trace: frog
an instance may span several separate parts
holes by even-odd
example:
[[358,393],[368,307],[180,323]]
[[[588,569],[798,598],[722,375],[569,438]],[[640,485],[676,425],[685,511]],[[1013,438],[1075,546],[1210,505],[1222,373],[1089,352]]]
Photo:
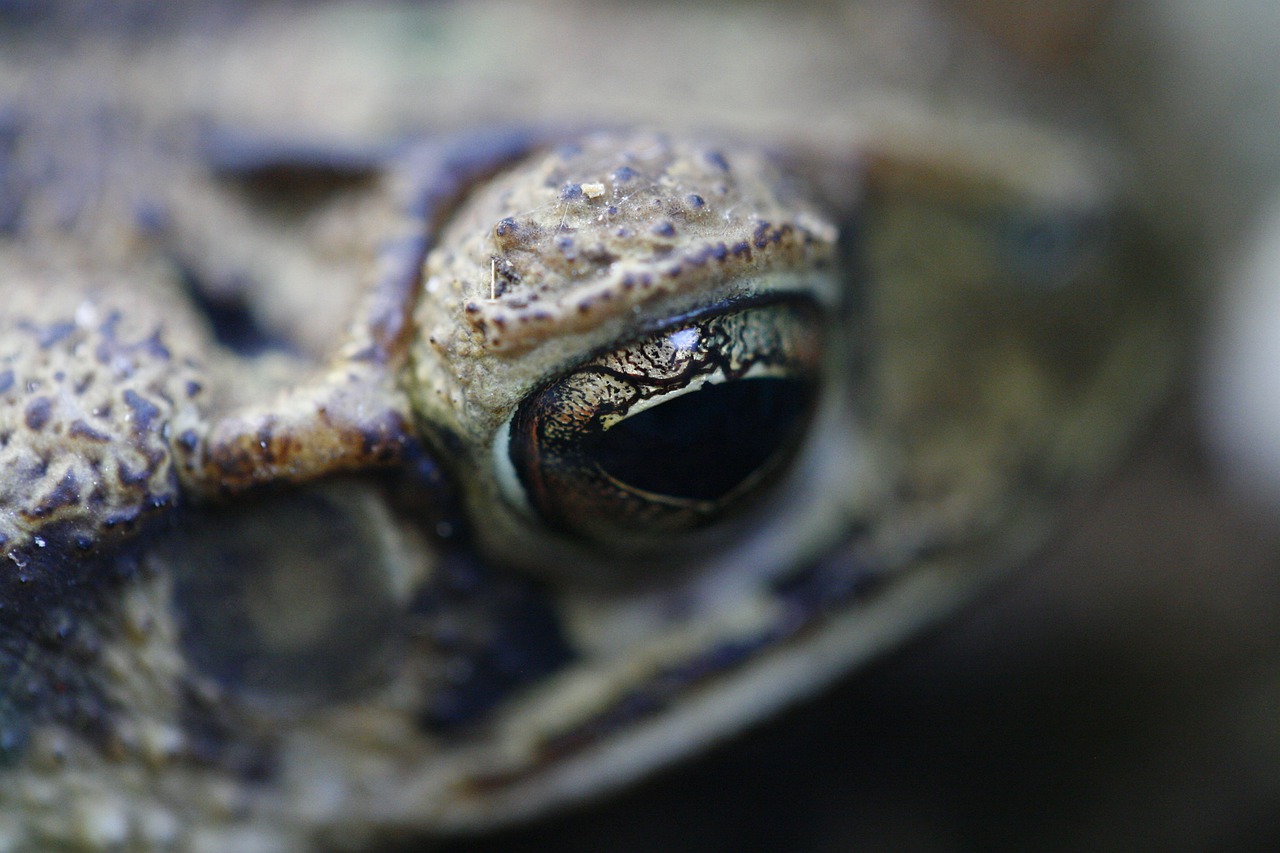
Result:
[[[216,11],[167,12],[142,2],[112,30],[65,33],[65,21],[38,19],[8,34],[35,82],[9,74],[0,137],[4,241],[0,249],[0,850],[367,850],[391,837],[427,837],[494,828],[613,791],[794,703],[944,617],[1034,552],[1059,522],[1067,502],[1110,472],[1164,399],[1186,332],[1168,252],[1129,212],[1111,148],[1070,123],[1019,106],[976,118],[928,99],[863,106],[854,123],[806,128],[714,127],[623,103],[624,118],[591,112],[501,123],[471,114],[391,131],[382,111],[288,120],[288,96],[221,106],[209,87],[179,85],[203,59],[238,65],[236,37],[190,35]],[[279,25],[327,57],[308,25],[345,27],[368,11],[263,6],[228,26],[289,56]],[[464,35],[474,19],[431,10],[430,26]],[[580,17],[550,20],[591,40]],[[63,37],[65,56],[36,57]]]

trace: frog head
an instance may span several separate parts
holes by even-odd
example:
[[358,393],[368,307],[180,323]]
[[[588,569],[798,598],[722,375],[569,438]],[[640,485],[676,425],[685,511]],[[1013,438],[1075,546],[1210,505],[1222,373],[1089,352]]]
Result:
[[[844,152],[774,151],[736,139],[653,129],[489,134],[424,141],[356,157],[265,147],[183,159],[161,195],[171,214],[161,228],[90,213],[87,242],[56,228],[5,247],[0,346],[0,546],[8,563],[0,603],[13,616],[0,631],[0,735],[16,804],[52,783],[58,796],[21,811],[21,845],[72,844],[88,823],[57,829],[44,816],[66,809],[119,813],[127,827],[168,827],[180,850],[252,835],[286,846],[333,831],[460,828],[513,818],[629,780],[808,692],[959,603],[1039,543],[1066,497],[1104,472],[1157,401],[1175,356],[1176,309],[1087,157],[1030,127],[957,129],[943,122],[925,144],[857,142]],[[207,305],[234,288],[215,272],[236,256],[261,280],[298,280],[316,302],[343,301],[349,312],[323,358],[234,345]],[[325,185],[304,208],[278,206],[281,177]],[[249,320],[269,314],[267,288],[245,291]]]

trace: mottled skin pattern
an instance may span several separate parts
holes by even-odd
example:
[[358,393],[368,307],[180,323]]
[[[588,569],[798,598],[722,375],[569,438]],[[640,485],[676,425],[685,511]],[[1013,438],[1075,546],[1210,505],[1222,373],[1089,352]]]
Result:
[[803,194],[802,183],[757,149],[644,131],[633,133],[599,133],[557,146],[522,167],[519,181],[496,181],[469,198],[442,235],[442,245],[429,256],[414,321],[420,332],[412,347],[413,404],[427,432],[469,450],[451,462],[465,468],[461,481],[474,508],[483,506],[486,524],[479,534],[514,559],[529,563],[528,534],[506,532],[528,526],[519,507],[501,498],[492,458],[495,433],[511,418],[517,404],[537,386],[598,351],[714,305],[788,294],[804,294],[838,310],[842,296],[835,278],[836,225]]
[[[762,142],[688,129],[485,131],[366,147],[207,134],[190,116],[121,112],[105,124],[71,110],[67,118],[15,120],[3,157],[6,210],[0,277],[0,850],[279,851],[372,846],[385,834],[487,827],[618,786],[805,694],[951,608],[1042,540],[1064,498],[1105,472],[1158,401],[1178,353],[1177,306],[1140,228],[1129,228],[1096,161],[1033,123],[971,127],[943,118],[915,141],[776,155]],[[756,495],[692,534],[630,548],[550,526],[508,459],[510,422],[525,401],[573,372],[705,328],[759,328],[718,319],[760,305],[795,305],[816,315],[822,354],[802,359],[821,390],[805,435]],[[300,292],[317,304],[313,317],[280,309]],[[659,358],[640,372],[661,380]]]
[[[628,134],[601,133],[558,147],[527,168],[526,179],[516,188],[497,183],[470,198],[442,237],[449,248],[435,252],[427,268],[427,299],[418,307],[418,326],[431,331],[432,346],[467,368],[474,362],[454,355],[465,340],[474,340],[482,351],[514,356],[526,354],[551,337],[615,327],[617,318],[660,300],[669,306],[697,303],[690,295],[712,289],[707,283],[748,279],[797,269],[819,271],[833,261],[836,226],[815,208],[797,183],[758,149],[700,143],[651,132]],[[420,378],[426,385],[471,383],[423,372]]]
[[95,542],[134,533],[147,516],[163,510],[179,499],[178,469],[192,449],[173,437],[197,424],[204,390],[201,356],[208,342],[197,318],[178,300],[138,300],[147,285],[104,271],[96,272],[97,286],[68,288],[66,271],[38,269],[14,270],[21,286],[8,296],[0,337],[6,350],[0,357],[0,403],[5,431],[0,457],[1,502],[9,510],[0,521],[0,541],[7,550],[30,545],[39,531],[57,527],[66,536]]
[[0,483],[0,552],[3,556],[0,591],[5,628],[0,639],[0,754],[11,756],[22,750],[34,721],[55,718],[101,738],[111,726],[104,713],[104,687],[83,669],[102,641],[86,617],[99,601],[97,590],[117,582],[122,563],[98,558],[101,551],[126,541],[177,505],[180,493],[177,471],[188,448],[172,440],[174,428],[187,429],[198,421],[204,376],[197,355],[205,341],[202,329],[181,302],[159,298],[138,310],[138,295],[147,285],[100,271],[92,288],[65,288],[65,269],[11,266],[21,269],[23,287],[8,293],[7,312],[0,324],[0,386]]

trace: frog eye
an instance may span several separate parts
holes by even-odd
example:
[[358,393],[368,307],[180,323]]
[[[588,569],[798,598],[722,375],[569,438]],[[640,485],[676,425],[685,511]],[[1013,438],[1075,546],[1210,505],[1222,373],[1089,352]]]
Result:
[[817,309],[807,301],[791,300],[691,319],[592,359],[527,396],[497,440],[500,478],[509,495],[530,507],[552,527],[575,536],[609,543],[666,542],[670,535],[698,529],[751,504],[781,474],[803,438],[816,405],[823,335]]

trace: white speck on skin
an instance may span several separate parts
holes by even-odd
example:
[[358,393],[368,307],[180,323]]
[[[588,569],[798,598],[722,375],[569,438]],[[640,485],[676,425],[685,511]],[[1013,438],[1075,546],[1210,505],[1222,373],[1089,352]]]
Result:
[[99,316],[96,306],[90,301],[87,300],[80,303],[77,307],[74,316],[75,323],[82,328],[86,328],[92,326],[98,322]]
[[692,328],[680,330],[671,334],[668,339],[672,346],[678,350],[693,350],[698,344],[700,337],[699,330]]

